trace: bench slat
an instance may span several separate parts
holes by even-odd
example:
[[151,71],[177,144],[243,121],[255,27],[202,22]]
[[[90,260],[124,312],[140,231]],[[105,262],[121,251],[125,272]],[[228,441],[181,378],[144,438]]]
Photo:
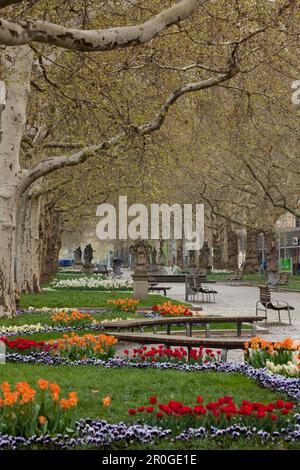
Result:
[[127,333],[126,333],[107,333],[114,336],[120,341],[131,342],[139,344],[161,344],[188,347],[199,347],[200,345],[208,347],[211,347],[223,349],[244,349],[244,345],[245,341],[243,340],[232,338],[234,339],[222,339],[218,338],[214,339],[210,338],[201,338],[181,336],[176,336],[156,334]]
[[218,317],[200,316],[198,317],[179,317],[157,318],[136,319],[128,320],[121,320],[113,322],[104,322],[100,324],[106,329],[120,328],[143,327],[152,326],[169,325],[198,324],[219,323],[253,323],[265,320],[265,316],[259,316],[229,317]]

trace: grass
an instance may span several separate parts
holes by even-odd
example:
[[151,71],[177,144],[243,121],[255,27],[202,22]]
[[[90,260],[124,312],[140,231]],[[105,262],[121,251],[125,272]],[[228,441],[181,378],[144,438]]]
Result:
[[[247,282],[252,283],[256,285],[259,284],[263,284],[267,281],[265,275],[253,274],[244,274],[243,277],[243,282]],[[289,283],[287,286],[283,286],[287,289],[295,290],[296,291],[300,291],[300,275],[292,275],[289,279]],[[207,276],[209,280],[219,281],[220,282],[224,282],[233,275],[225,274],[211,274]]]
[[[246,377],[236,374],[207,372],[187,373],[169,370],[163,372],[153,369],[140,370],[124,369],[107,369],[89,366],[80,366],[76,367],[66,366],[46,366],[23,364],[7,364],[0,367],[0,382],[7,381],[13,384],[19,381],[27,381],[33,386],[39,378],[44,378],[58,383],[62,388],[63,395],[72,390],[77,391],[79,399],[79,404],[76,411],[76,418],[88,417],[95,418],[101,418],[113,423],[128,420],[128,408],[146,404],[149,396],[156,395],[162,403],[173,399],[181,401],[188,405],[194,404],[198,394],[204,395],[205,400],[214,400],[223,395],[231,395],[239,403],[244,399],[252,401],[261,401],[265,403],[285,397],[267,389],[262,388],[254,381]],[[218,442],[196,440],[191,443],[159,443],[154,449],[183,449],[187,446],[193,449],[204,448],[217,449],[221,447]],[[111,407],[105,410],[102,405],[102,399],[106,394],[112,397]],[[239,448],[248,448],[251,442],[243,441],[238,444]],[[236,448],[237,444],[229,441],[226,448]],[[131,446],[131,448],[143,448],[140,446]],[[263,448],[268,448],[264,444]],[[255,447],[256,443],[251,444]]]
[[[92,291],[70,290],[66,289],[66,290],[45,291],[41,293],[33,294],[21,294],[20,307],[25,309],[31,306],[36,308],[49,307],[53,308],[70,307],[107,307],[107,299],[132,298],[133,296],[132,292],[122,292],[118,291],[114,292]],[[164,303],[165,301],[172,300],[172,303],[177,304],[185,303],[173,300],[167,297],[156,294],[150,294],[148,299],[140,301],[139,306],[150,307],[156,304]]]

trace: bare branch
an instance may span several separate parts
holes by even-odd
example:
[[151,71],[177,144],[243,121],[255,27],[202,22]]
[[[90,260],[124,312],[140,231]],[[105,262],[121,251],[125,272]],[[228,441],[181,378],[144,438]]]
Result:
[[[35,181],[41,177],[51,173],[56,170],[65,167],[74,166],[82,163],[90,157],[94,155],[102,152],[113,146],[117,145],[127,134],[125,130],[115,136],[98,144],[85,147],[78,152],[70,156],[54,156],[42,161],[30,170],[23,171],[23,180],[20,191],[22,193]],[[141,135],[146,135],[152,133],[160,128],[163,124],[170,108],[174,105],[179,98],[188,93],[199,91],[210,88],[229,80],[233,77],[238,74],[238,69],[234,63],[226,74],[189,84],[183,85],[173,92],[169,96],[155,118],[146,124],[132,129]]]
[[201,6],[209,0],[182,0],[171,7],[154,16],[149,20],[142,24],[125,27],[118,27],[102,30],[82,30],[69,28],[45,21],[8,21],[4,19],[0,19],[0,44],[10,46],[14,46],[28,44],[35,42],[43,43],[53,45],[67,49],[86,52],[111,50],[122,47],[127,47],[146,43],[155,37],[163,30],[189,17]]

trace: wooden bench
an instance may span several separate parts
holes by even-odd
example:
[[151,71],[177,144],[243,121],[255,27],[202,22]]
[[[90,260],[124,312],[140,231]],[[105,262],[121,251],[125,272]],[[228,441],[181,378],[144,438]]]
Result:
[[222,350],[222,360],[226,362],[228,350],[239,349],[244,350],[244,340],[236,339],[210,339],[204,338],[204,339],[192,337],[164,335],[156,334],[128,333],[107,333],[112,335],[120,341],[136,343],[137,344],[162,344],[170,346],[179,346],[186,347],[188,351],[188,358],[190,358],[191,348],[201,346],[209,348],[214,348]]
[[256,329],[255,322],[265,320],[265,317],[254,316],[252,317],[247,316],[241,317],[201,316],[195,316],[191,317],[170,317],[137,319],[127,320],[122,320],[110,322],[102,322],[101,325],[105,330],[112,329],[119,331],[123,329],[131,330],[132,333],[136,327],[143,332],[144,328],[151,327],[153,328],[153,333],[156,333],[156,328],[159,326],[166,326],[166,334],[171,335],[171,325],[186,325],[186,335],[192,338],[192,331],[193,325],[200,325],[205,326],[206,338],[211,336],[210,324],[235,323],[237,324],[237,336],[240,337],[242,332],[242,323],[251,323],[251,335],[256,337]]
[[230,285],[231,284],[235,282],[239,282],[243,280],[243,271],[239,269],[234,275],[227,279],[227,281]]
[[202,294],[202,300],[204,303],[204,296],[206,296],[206,300],[207,302],[211,302],[211,295],[213,298],[213,302],[215,302],[215,295],[218,292],[214,290],[209,287],[202,285],[202,277],[200,276],[187,276],[186,278],[185,293],[185,300],[189,302],[189,296],[191,296],[193,301],[195,300],[195,296]]
[[285,290],[284,288],[288,285],[289,281],[289,273],[284,272],[280,272],[278,278],[273,281],[272,281],[267,285],[271,288],[275,288],[276,291],[278,291],[278,288],[281,287]]
[[149,288],[148,286],[148,291],[154,291],[161,292],[161,290],[164,294],[164,296],[166,296],[166,292],[171,289],[171,287],[155,286],[150,286]]
[[104,275],[109,276],[109,272],[106,266],[99,266],[93,269],[93,271],[94,274],[100,274]]

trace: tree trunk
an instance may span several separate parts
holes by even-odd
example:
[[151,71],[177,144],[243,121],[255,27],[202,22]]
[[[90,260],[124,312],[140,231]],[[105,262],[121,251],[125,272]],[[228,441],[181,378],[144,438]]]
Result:
[[213,261],[214,269],[223,269],[222,257],[221,246],[221,239],[219,230],[216,228],[213,232],[213,251],[214,249]]
[[230,270],[235,271],[238,269],[238,237],[235,231],[229,230],[228,233],[228,266]]
[[271,231],[267,231],[269,232],[264,232],[265,244],[265,257],[267,264],[267,272],[270,273],[276,273],[278,270],[278,252],[277,237],[275,233]]
[[21,178],[21,172],[19,161],[20,146],[26,120],[26,106],[28,97],[33,54],[28,46],[24,46],[2,50],[1,54],[0,77],[0,316],[12,317],[16,310],[15,295],[16,291],[14,259],[15,235],[15,228],[17,211],[18,185]]
[[60,225],[60,216],[58,212],[54,210],[51,210],[49,205],[45,204],[43,218],[40,225],[40,235],[43,239],[42,248],[41,275],[41,282],[44,283],[49,282],[58,269],[58,259],[61,246],[61,237],[62,233]]
[[177,240],[176,241],[176,265],[181,268],[183,268],[183,240],[179,239]]
[[258,246],[257,244],[259,232],[258,230],[248,230],[247,233],[247,245],[246,252],[245,269],[245,273],[250,274],[257,274],[259,269],[258,254]]
[[39,231],[40,216],[41,200],[41,196],[36,196],[32,190],[26,191],[22,198],[22,203],[18,213],[16,245],[16,279],[19,292],[41,292],[40,282],[41,274],[41,243]]

